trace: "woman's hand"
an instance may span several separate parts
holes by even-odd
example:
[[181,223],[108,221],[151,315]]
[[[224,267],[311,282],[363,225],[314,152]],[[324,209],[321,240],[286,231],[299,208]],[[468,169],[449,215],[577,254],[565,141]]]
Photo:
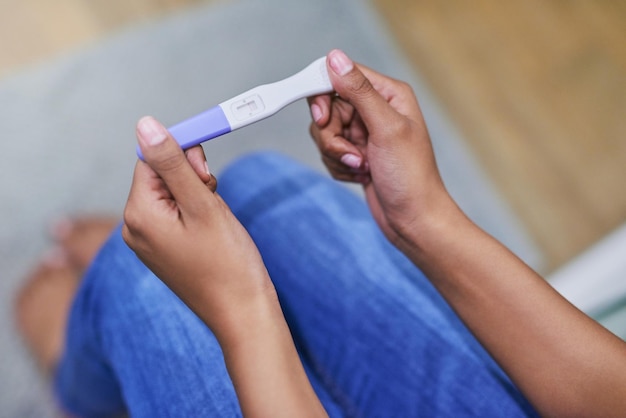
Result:
[[321,151],[323,161],[335,179],[363,184],[367,200],[373,215],[388,238],[400,247],[413,236],[424,222],[430,222],[432,215],[440,216],[444,212],[456,207],[446,191],[437,169],[427,129],[415,96],[409,85],[382,75],[372,70],[353,63],[342,51],[334,50],[328,54],[329,77],[338,95],[321,95],[308,100],[314,121],[311,125],[311,134]]
[[227,368],[236,390],[243,414],[250,417],[272,417],[327,416],[306,376],[283,315],[274,289],[259,253],[250,236],[216,192],[216,180],[209,173],[201,147],[188,150],[186,156],[164,127],[152,118],[144,118],[138,123],[137,132],[139,143],[146,162],[138,161],[124,216],[123,236],[125,240],[147,266],[181,298],[212,330],[222,347]]
[[624,416],[626,409],[626,344],[566,301],[545,281],[508,250],[465,217],[446,192],[437,170],[426,128],[415,97],[408,86],[363,67],[355,66],[341,51],[333,51],[328,55],[329,74],[338,96],[324,95],[311,99],[310,104],[314,122],[311,127],[312,135],[322,152],[324,162],[336,179],[362,183],[373,215],[385,233],[425,274],[481,343],[508,374],[542,416]]
[[124,216],[123,237],[144,263],[218,334],[237,320],[242,311],[241,306],[249,306],[249,302],[260,295],[274,296],[274,289],[257,249],[247,232],[217,193],[215,177],[209,174],[202,148],[196,147],[184,153],[162,125],[152,118],[147,117],[138,122],[137,137],[146,162],[138,161]]

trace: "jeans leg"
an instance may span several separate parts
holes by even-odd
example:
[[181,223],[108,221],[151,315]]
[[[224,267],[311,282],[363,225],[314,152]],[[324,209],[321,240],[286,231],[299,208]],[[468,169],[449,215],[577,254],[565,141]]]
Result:
[[221,349],[211,332],[174,294],[141,263],[123,241],[118,229],[103,248],[86,275],[76,297],[69,318],[66,348],[55,377],[55,392],[62,406],[69,412],[82,417],[112,416],[126,412],[135,417],[164,417],[241,416],[235,393],[224,365]]
[[535,415],[533,409],[467,330],[422,274],[382,236],[363,201],[335,183],[280,156],[267,153],[247,157],[232,165],[220,178],[219,191],[256,242],[277,289],[288,322],[305,363],[348,416],[500,416],[513,417]]

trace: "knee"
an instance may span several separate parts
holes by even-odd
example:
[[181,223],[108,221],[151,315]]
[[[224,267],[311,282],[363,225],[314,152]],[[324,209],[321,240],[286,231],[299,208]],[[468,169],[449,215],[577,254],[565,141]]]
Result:
[[120,225],[114,231],[102,247],[84,276],[82,286],[84,293],[88,293],[92,302],[98,303],[102,300],[107,300],[113,298],[118,300],[122,298],[133,298],[142,294],[141,288],[145,287],[145,283],[147,276],[153,276],[149,269],[139,260],[135,254],[127,245],[122,236]]
[[256,189],[266,184],[270,184],[278,178],[282,177],[288,173],[300,170],[305,170],[304,166],[289,157],[274,151],[258,151],[243,156],[230,163],[223,171],[220,175],[220,189],[229,189],[243,183],[254,184]]
[[279,198],[291,192],[301,189],[313,181],[317,181],[323,177],[308,167],[282,154],[271,151],[262,151],[246,155],[231,163],[220,175],[218,181],[218,192],[231,208],[236,215],[238,211],[250,206],[251,202],[257,202],[259,196],[266,194],[270,191],[274,194],[281,190]]

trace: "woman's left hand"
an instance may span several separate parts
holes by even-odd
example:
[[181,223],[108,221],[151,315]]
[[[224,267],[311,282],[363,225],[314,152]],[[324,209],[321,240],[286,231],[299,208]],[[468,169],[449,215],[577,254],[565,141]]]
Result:
[[281,310],[275,290],[259,253],[251,238],[216,191],[216,179],[209,174],[201,147],[188,150],[186,155],[164,127],[152,118],[144,118],[138,123],[137,136],[146,162],[138,161],[124,216],[123,237],[144,263],[188,305],[212,330],[223,350],[225,362],[236,391],[244,416],[298,417],[327,415],[308,381]]
[[250,305],[251,299],[261,295],[274,297],[274,289],[257,248],[248,234],[216,191],[216,178],[209,174],[202,148],[198,146],[184,153],[166,129],[152,117],[146,117],[138,122],[137,137],[146,162],[137,161],[133,182],[124,215],[123,237],[143,262],[194,311],[198,314],[217,335],[238,319],[232,316],[242,314],[242,306]]

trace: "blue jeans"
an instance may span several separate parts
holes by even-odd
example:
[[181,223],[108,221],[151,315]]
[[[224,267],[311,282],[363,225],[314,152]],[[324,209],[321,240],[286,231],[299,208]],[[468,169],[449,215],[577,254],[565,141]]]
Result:
[[[220,177],[219,192],[256,242],[277,290],[282,307],[306,371],[318,396],[332,417],[415,417],[506,417],[535,416],[535,412],[493,360],[484,351],[418,269],[383,237],[363,201],[340,185],[288,159],[268,152],[239,159]],[[56,373],[55,392],[62,406],[78,416],[112,416],[126,412],[135,417],[181,417],[238,416],[242,415],[217,342],[208,328],[163,284],[136,257],[123,241],[119,230],[114,233],[88,271],[71,309],[66,350]]]

